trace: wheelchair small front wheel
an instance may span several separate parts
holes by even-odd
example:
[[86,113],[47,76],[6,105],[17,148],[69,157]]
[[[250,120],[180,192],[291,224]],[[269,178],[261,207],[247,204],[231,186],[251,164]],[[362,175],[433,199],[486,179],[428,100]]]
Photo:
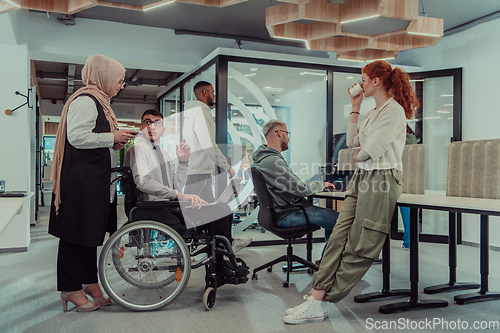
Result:
[[147,311],[159,309],[174,301],[182,292],[186,286],[190,277],[191,265],[190,253],[182,237],[172,228],[159,222],[149,221],[139,221],[125,225],[111,236],[102,249],[99,262],[99,276],[104,289],[112,300],[123,307],[136,311]]
[[206,310],[209,311],[214,307],[216,298],[216,289],[210,287],[206,289],[204,294],[203,297],[203,303]]

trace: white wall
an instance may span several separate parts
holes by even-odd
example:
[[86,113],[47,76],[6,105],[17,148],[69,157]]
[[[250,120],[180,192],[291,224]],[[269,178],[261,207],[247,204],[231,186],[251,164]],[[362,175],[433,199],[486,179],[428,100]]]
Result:
[[[499,86],[496,82],[500,76],[499,56],[500,52],[500,38],[498,34],[500,30],[500,19],[496,19],[444,38],[435,47],[402,52],[398,58],[398,62],[413,62],[421,66],[423,70],[430,70],[463,67],[462,132],[462,140],[472,140],[495,139],[500,138],[500,107],[498,103],[498,94]],[[479,215],[463,215],[463,240],[479,243]],[[490,217],[490,245],[500,246],[500,240],[496,235],[500,234],[500,217]]]
[[34,111],[26,106],[21,107],[8,117],[5,113],[5,109],[13,109],[27,101],[24,97],[15,95],[15,90],[26,95],[29,87],[29,64],[28,49],[26,44],[17,45],[7,44],[0,44],[0,52],[1,56],[0,67],[1,78],[0,83],[0,123],[2,126],[0,133],[0,179],[6,180],[6,190],[24,190],[26,191],[30,189],[31,175],[30,169],[33,162],[30,159],[31,128],[29,126],[29,113]]

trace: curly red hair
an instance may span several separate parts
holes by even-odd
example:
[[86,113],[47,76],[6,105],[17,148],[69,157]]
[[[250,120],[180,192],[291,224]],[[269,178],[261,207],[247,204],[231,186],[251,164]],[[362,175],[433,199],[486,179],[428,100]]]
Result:
[[391,65],[385,61],[380,60],[369,63],[361,71],[371,78],[378,77],[391,96],[403,107],[407,119],[412,119],[416,111],[420,104],[411,86],[408,74],[399,67],[392,69]]

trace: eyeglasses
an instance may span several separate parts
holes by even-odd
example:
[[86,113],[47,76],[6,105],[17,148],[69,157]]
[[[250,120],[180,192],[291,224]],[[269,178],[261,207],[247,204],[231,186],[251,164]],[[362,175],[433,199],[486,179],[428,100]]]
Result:
[[122,86],[120,87],[124,87],[126,83],[124,80],[120,80],[118,83]]
[[154,125],[156,127],[163,127],[163,122],[161,120],[157,120],[153,122],[152,120],[147,119],[142,122],[143,125],[151,127],[151,125]]
[[277,130],[274,132],[279,132],[280,131],[286,133],[289,139],[291,138],[291,132],[286,131],[282,130]]

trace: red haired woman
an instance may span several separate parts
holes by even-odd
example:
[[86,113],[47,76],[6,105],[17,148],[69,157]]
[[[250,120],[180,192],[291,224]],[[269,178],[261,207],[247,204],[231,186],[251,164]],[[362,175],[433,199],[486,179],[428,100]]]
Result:
[[[347,145],[351,148],[357,148],[354,157],[359,164],[348,187],[343,206],[324,253],[319,269],[313,276],[313,290],[310,296],[304,296],[306,301],[292,309],[287,310],[284,322],[290,324],[299,324],[323,320],[327,317],[326,302],[336,303],[342,300],[361,279],[379,255],[389,231],[391,218],[402,189],[400,174],[402,170],[402,155],[406,138],[406,119],[411,119],[419,103],[409,81],[409,76],[400,68],[392,69],[391,65],[384,61],[375,61],[365,66],[362,70],[363,92],[356,96],[351,96],[352,109],[347,130]],[[358,128],[358,120],[361,104],[364,97],[373,97],[377,106],[367,113]]]

